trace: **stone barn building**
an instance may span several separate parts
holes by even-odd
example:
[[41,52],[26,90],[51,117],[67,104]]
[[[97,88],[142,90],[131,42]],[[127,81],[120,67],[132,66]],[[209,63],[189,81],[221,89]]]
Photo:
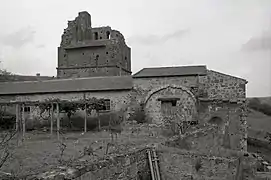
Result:
[[[107,99],[107,104],[104,108],[105,112],[118,110],[140,104],[143,105],[146,115],[148,121],[156,124],[164,124],[169,121],[174,121],[189,122],[191,126],[199,124],[210,123],[220,124],[222,129],[221,133],[228,137],[230,149],[242,150],[246,150],[246,142],[247,134],[245,106],[246,88],[247,81],[243,79],[211,70],[202,65],[198,66],[161,67],[155,68],[144,68],[131,76],[131,49],[126,45],[124,37],[119,31],[113,30],[109,27],[103,27],[93,28],[91,25],[91,18],[89,13],[81,11],[76,19],[68,22],[68,27],[64,30],[60,47],[58,47],[58,57],[57,78],[50,80],[42,80],[23,82],[10,82],[0,83],[0,103],[4,104],[8,102],[18,103],[39,101],[40,102],[50,99],[56,99],[74,101],[80,100],[92,97]],[[38,118],[35,114],[36,109],[26,104],[23,110],[27,120]]]

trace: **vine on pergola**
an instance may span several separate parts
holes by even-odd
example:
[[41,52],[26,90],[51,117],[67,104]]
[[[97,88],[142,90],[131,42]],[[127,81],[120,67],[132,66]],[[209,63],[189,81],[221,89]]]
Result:
[[48,99],[43,102],[39,104],[40,110],[40,115],[43,116],[41,115],[45,112],[49,112],[53,105],[53,109],[55,108],[54,104],[58,104],[59,106],[59,112],[64,113],[66,114],[69,119],[71,127],[72,125],[70,119],[72,115],[74,115],[77,110],[85,110],[85,107],[88,115],[90,115],[92,111],[92,110],[96,110],[98,112],[103,109],[103,108],[105,105],[105,99],[101,98],[102,99],[98,99],[94,97],[91,98],[77,101],[72,101],[56,99]]

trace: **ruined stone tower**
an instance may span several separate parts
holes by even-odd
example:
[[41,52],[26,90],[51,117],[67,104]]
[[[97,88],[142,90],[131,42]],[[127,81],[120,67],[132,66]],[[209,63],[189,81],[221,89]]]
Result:
[[74,78],[85,77],[108,76],[122,76],[131,74],[131,49],[126,45],[124,37],[119,31],[113,30],[109,26],[103,27],[92,28],[91,23],[91,15],[87,12],[79,12],[78,16],[72,21],[68,21],[68,27],[64,31],[61,42],[60,47],[58,47],[58,59],[57,76],[60,78]]

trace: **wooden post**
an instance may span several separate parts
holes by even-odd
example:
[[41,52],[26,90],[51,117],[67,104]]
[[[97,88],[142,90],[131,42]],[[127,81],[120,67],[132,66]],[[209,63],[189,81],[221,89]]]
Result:
[[19,104],[16,104],[16,125],[15,123],[16,129],[17,134],[19,130]]
[[87,104],[85,104],[85,113],[84,126],[84,131],[86,134],[87,130]]
[[59,141],[59,135],[60,131],[59,133],[60,129],[60,123],[59,110],[59,103],[56,104],[57,112],[57,138]]
[[21,145],[20,144],[21,128],[21,106],[20,104],[16,104],[16,130],[17,136],[16,134],[17,138],[17,146]]
[[100,111],[96,110],[98,121],[98,130],[100,133],[101,127],[99,114],[99,112]]
[[50,130],[52,136],[53,134],[53,120],[54,116],[53,105],[54,105],[52,102],[50,111],[51,115],[51,118],[50,127],[51,125]]
[[24,140],[25,134],[25,113],[24,112],[25,106],[26,105],[22,104],[22,109],[21,107],[22,111],[22,140]]

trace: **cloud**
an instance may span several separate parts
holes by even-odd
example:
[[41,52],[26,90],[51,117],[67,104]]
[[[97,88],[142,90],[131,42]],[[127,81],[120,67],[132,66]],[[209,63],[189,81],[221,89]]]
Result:
[[271,50],[271,27],[269,31],[270,32],[266,32],[262,34],[262,35],[258,37],[254,37],[252,38],[242,46],[242,51],[250,52],[251,51],[256,51],[267,50]]
[[32,27],[25,27],[27,28],[23,28],[15,32],[2,37],[1,39],[0,37],[0,43],[1,43],[6,46],[10,46],[17,49],[20,48],[28,43],[30,43],[34,41],[34,37],[36,32]]
[[37,45],[36,48],[43,48],[47,47],[43,44],[39,44],[41,45]]
[[151,45],[160,44],[165,42],[171,39],[178,39],[182,37],[191,30],[187,29],[184,29],[182,30],[178,30],[171,33],[166,34],[161,36],[159,35],[155,35],[151,34],[147,35],[136,35],[129,38],[128,39],[127,41],[132,44],[138,44]]

